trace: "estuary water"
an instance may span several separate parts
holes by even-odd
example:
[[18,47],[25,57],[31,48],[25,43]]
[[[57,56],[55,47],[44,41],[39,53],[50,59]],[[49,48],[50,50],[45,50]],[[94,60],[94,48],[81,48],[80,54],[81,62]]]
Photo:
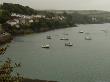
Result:
[[[25,77],[36,79],[51,80],[53,80],[61,82],[110,82],[110,24],[108,23],[106,24],[92,24],[78,25],[78,27],[72,27],[63,29],[59,29],[41,33],[30,34],[30,35],[19,36],[14,39],[7,50],[4,56],[1,56],[6,58],[7,57],[11,58],[14,62],[20,62],[22,66],[22,67],[16,70],[17,71],[19,72]],[[45,49],[40,46],[48,44],[50,45],[50,49]],[[65,45],[66,42],[72,42],[73,44],[74,45],[70,47],[66,46]],[[93,39],[91,40],[85,40],[86,35],[87,36],[89,36]],[[69,39],[68,41],[59,40],[64,37],[65,37]],[[46,39],[47,34],[48,35],[51,35],[52,39]],[[84,31],[84,33],[79,33],[79,31]]]

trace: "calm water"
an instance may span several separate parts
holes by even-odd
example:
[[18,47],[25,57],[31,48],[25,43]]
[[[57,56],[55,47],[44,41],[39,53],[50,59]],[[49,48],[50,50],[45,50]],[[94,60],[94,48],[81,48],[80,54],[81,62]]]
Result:
[[[43,33],[27,35],[25,36],[16,37],[11,44],[7,51],[5,55],[5,57],[9,57],[12,58],[13,61],[20,62],[22,63],[22,68],[19,69],[23,76],[28,77],[36,79],[55,80],[62,82],[110,82],[110,24],[91,24],[89,25],[80,25],[77,27],[56,30]],[[71,40],[68,40],[74,44],[74,46],[72,47],[65,47],[64,43],[68,41],[64,41],[58,40],[63,37],[65,37],[64,36],[69,38]],[[85,32],[90,33],[90,35],[92,38],[92,40],[90,41],[84,39],[86,35],[85,33],[83,34],[77,33],[81,30],[82,30]],[[42,43],[43,44],[50,44],[50,49],[45,49],[41,48]],[[52,39],[51,40],[47,40],[46,37],[48,35],[52,35]],[[64,35],[64,33],[68,33],[70,35]],[[105,32],[103,31],[100,30],[105,30]]]

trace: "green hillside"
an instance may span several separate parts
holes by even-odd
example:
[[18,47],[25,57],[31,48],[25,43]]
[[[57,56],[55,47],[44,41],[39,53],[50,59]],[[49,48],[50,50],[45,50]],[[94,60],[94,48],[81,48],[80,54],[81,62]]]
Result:
[[93,16],[106,17],[110,17],[110,12],[101,10],[51,10],[51,12],[60,13],[66,12],[71,14],[72,13],[76,13],[76,12],[81,14]]
[[29,15],[36,14],[37,12],[37,11],[27,6],[23,6],[19,4],[5,3],[4,3],[2,7],[2,9],[7,10],[11,13],[15,13]]

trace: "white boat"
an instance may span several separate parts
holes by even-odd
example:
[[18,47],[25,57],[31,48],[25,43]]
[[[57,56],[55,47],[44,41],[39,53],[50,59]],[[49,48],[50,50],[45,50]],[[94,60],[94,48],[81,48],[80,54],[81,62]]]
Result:
[[47,39],[51,39],[51,36],[49,35],[48,34]]
[[50,47],[49,43],[48,45],[42,45],[42,48],[50,48]]
[[67,38],[62,38],[59,40],[70,40]]
[[80,33],[84,33],[84,31],[82,30],[80,31],[78,32]]
[[69,43],[65,43],[65,46],[73,46],[73,45],[70,41]]
[[92,38],[88,36],[87,37],[86,35],[85,40],[92,40]]

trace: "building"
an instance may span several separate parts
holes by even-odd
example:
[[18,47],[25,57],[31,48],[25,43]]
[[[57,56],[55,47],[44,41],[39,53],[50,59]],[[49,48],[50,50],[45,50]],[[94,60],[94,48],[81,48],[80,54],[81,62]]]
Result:
[[11,24],[9,25],[13,26],[19,23],[19,20],[17,19],[10,19],[12,20],[9,20],[5,23]]

